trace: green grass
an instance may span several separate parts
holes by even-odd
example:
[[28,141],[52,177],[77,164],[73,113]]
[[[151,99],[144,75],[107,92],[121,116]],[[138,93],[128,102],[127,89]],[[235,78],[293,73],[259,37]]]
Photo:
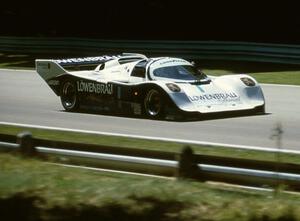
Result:
[[[253,74],[249,73],[249,75],[253,77],[260,83],[280,84],[295,85],[300,85],[300,71],[279,71],[277,72],[261,72]],[[232,74],[231,72],[224,70],[207,69],[203,69],[204,72],[209,75],[219,76],[228,74]]]
[[[0,125],[0,133],[16,135],[23,131],[30,131],[34,137],[39,138],[51,140],[65,141],[82,143],[93,144],[97,144],[109,146],[126,147],[140,149],[158,150],[163,151],[171,152],[180,153],[185,144],[178,143],[174,142],[169,142],[157,141],[142,139],[136,139],[123,137],[109,136],[91,134],[70,132],[64,132],[58,131],[32,128],[20,127],[12,126]],[[238,149],[222,147],[217,147],[197,145],[190,145],[195,153],[201,154],[205,154],[215,156],[223,156],[239,158],[250,159],[264,160],[273,161],[277,161],[277,154],[273,153],[263,152],[259,151]],[[284,162],[300,164],[300,156],[293,154],[280,154],[280,161]]]
[[7,220],[30,220],[50,220],[178,220],[234,220],[300,220],[299,195],[282,192],[267,192],[241,189],[235,186],[223,185],[217,185],[186,180],[175,180],[117,174],[105,172],[95,172],[83,169],[67,168],[48,164],[32,159],[24,159],[18,155],[0,154],[0,205],[1,217]]
[[197,66],[202,67],[203,72],[209,75],[213,75],[217,76],[229,74],[236,74],[243,73],[248,74],[252,76],[260,83],[285,84],[296,85],[300,85],[300,65],[277,64],[267,63],[252,62],[232,61],[199,61]]
[[266,73],[262,73],[250,74],[252,76],[256,79],[257,79],[258,82],[276,84],[283,84],[296,85],[300,85],[300,71],[288,71],[284,72],[271,73],[273,72]]

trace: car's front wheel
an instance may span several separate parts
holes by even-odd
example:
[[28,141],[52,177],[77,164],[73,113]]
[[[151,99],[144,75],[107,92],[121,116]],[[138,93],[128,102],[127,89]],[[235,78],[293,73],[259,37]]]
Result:
[[79,101],[78,97],[77,90],[75,83],[71,81],[65,81],[62,86],[61,90],[60,99],[61,97],[61,102],[63,106],[66,111],[74,111],[78,109],[79,105]]
[[159,91],[155,89],[150,89],[152,90],[149,90],[145,97],[144,102],[144,106],[146,115],[151,118],[156,119],[162,118],[164,115],[164,100],[163,95],[159,93]]

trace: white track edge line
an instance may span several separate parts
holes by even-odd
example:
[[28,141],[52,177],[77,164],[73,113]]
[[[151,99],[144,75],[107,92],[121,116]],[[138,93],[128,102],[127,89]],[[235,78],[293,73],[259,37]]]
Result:
[[0,68],[0,71],[4,71],[15,72],[36,72],[36,70],[34,69],[26,69],[28,70],[24,69],[10,69]]
[[130,138],[151,140],[160,141],[173,142],[185,144],[189,144],[204,145],[213,147],[214,146],[234,148],[238,149],[253,150],[269,152],[296,154],[300,154],[300,151],[287,149],[277,149],[269,147],[252,146],[244,145],[231,144],[211,142],[205,141],[187,140],[183,139],[178,139],[159,137],[148,136],[128,134],[105,132],[86,130],[74,129],[55,127],[36,125],[28,124],[24,124],[8,122],[1,122],[0,120],[0,125],[13,126],[26,127],[39,129],[43,129],[60,131],[69,132],[73,132],[98,135],[114,136]]
[[299,85],[295,85],[281,84],[275,84],[265,83],[261,83],[258,85],[265,86],[273,86],[284,87],[299,88],[300,88],[300,86]]

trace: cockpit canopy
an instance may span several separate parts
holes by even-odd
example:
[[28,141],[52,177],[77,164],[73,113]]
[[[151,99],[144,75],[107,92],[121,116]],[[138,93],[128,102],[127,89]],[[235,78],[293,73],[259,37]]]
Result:
[[177,80],[181,80],[192,81],[204,79],[206,78],[206,75],[195,68],[194,66],[190,65],[175,65],[173,66],[168,66],[154,69],[153,71],[153,75],[156,77],[163,78],[167,78]]
[[200,80],[205,79],[208,77],[206,75],[195,67],[189,62],[185,60],[176,58],[163,58],[161,59],[156,61],[151,65],[150,66],[150,74],[153,79],[168,80],[190,81],[196,81]]

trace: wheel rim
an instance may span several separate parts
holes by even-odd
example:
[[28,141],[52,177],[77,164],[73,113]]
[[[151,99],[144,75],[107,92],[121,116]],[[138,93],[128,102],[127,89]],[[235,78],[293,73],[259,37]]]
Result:
[[160,114],[161,108],[161,99],[158,92],[155,90],[151,90],[147,95],[145,102],[145,106],[147,113],[151,116],[158,116]]
[[68,82],[64,84],[62,92],[63,103],[66,108],[69,109],[73,108],[75,106],[77,97],[76,96],[76,91],[75,87],[72,83]]

